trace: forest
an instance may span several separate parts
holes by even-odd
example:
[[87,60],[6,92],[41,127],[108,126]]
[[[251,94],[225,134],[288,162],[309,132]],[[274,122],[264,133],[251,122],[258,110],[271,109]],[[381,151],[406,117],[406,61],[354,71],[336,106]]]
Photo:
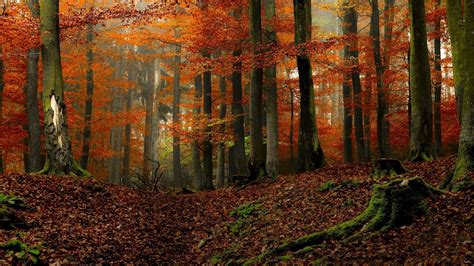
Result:
[[355,263],[474,264],[474,0],[67,0],[0,0],[0,265],[95,264],[314,265]]

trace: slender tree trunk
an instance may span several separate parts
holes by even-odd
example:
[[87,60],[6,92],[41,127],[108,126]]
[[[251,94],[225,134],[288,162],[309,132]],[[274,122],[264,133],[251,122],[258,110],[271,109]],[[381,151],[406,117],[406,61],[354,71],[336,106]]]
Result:
[[152,149],[153,145],[152,140],[153,122],[154,100],[154,89],[153,87],[154,83],[152,79],[154,78],[154,71],[149,64],[143,64],[144,77],[142,78],[143,82],[142,86],[144,86],[145,110],[145,125],[144,140],[143,163],[143,174],[145,178],[149,178],[152,172],[152,160],[151,162],[152,154]]
[[[262,107],[263,68],[257,65],[258,62],[254,59],[251,74],[250,99],[250,149],[249,168],[251,177],[256,179],[266,174],[265,169],[265,148],[263,144],[263,112]],[[260,52],[262,41],[261,5],[261,0],[250,0],[249,8],[250,30],[251,39],[253,47],[253,55],[257,56]]]
[[86,39],[87,43],[87,72],[86,76],[87,84],[87,93],[85,107],[84,119],[83,140],[82,153],[80,161],[81,168],[87,169],[89,159],[89,155],[91,138],[91,125],[92,115],[93,101],[94,79],[93,64],[94,56],[92,48],[93,36],[94,34],[93,29],[93,25],[89,24],[87,27],[87,35]]
[[[238,62],[234,63],[234,70],[232,74],[232,94],[233,96],[232,113],[234,117],[233,126],[234,149],[235,159],[235,163],[237,172],[236,175],[248,175],[248,171],[247,162],[245,151],[245,142],[244,119],[244,111],[242,101],[242,96],[243,92],[242,87],[242,64],[239,60]],[[239,57],[241,54],[241,50],[233,51],[233,57]]]
[[[298,171],[302,172],[319,168],[323,165],[324,159],[324,155],[318,138],[316,122],[316,114],[314,100],[314,91],[312,75],[312,69],[308,53],[302,48],[297,57],[297,64],[299,77],[300,99],[300,118],[298,144]],[[295,45],[301,45],[311,41],[311,29],[312,25],[311,4],[311,0],[293,0],[294,6],[295,30]]]
[[[181,92],[180,83],[180,77],[181,73],[180,69],[181,59],[181,47],[176,45],[176,54],[174,58],[174,65],[173,88],[173,122],[175,126],[180,125],[180,117],[179,119],[180,111]],[[176,132],[173,136],[173,170],[175,183],[176,187],[180,188],[184,188],[184,184],[182,176],[181,165],[180,137]]]
[[[435,29],[436,37],[434,40],[434,51],[435,67],[434,90],[434,94],[435,98],[434,103],[434,134],[435,144],[434,148],[435,150],[435,154],[438,155],[441,153],[442,146],[441,115],[441,101],[442,79],[441,56],[441,40],[440,36],[441,26],[441,20],[438,18],[435,23]],[[441,0],[436,0],[436,8],[440,8]]]
[[371,153],[371,114],[372,96],[372,87],[370,84],[366,89],[366,91],[364,99],[364,107],[365,105],[364,115],[363,120],[364,118],[364,133],[365,137],[364,139],[365,157],[367,161],[371,161],[372,154]]
[[292,171],[294,171],[295,167],[295,163],[294,144],[294,118],[295,114],[294,101],[294,92],[293,88],[290,88],[290,129],[289,136],[291,163],[292,167]]
[[[123,133],[122,126],[115,125],[111,130],[110,138],[111,146],[113,154],[111,159],[110,168],[109,182],[114,184],[118,184],[122,183],[121,179],[122,165],[122,135]],[[112,106],[112,112],[114,115],[120,112],[122,107],[122,96],[118,93],[118,89],[114,87],[113,91]]]
[[[132,127],[130,123],[127,123],[124,128],[124,144],[123,153],[122,166],[123,164],[122,171],[122,175],[123,179],[122,181],[123,185],[130,186],[130,166],[131,144],[131,135]],[[125,108],[127,113],[131,112],[132,102],[132,90],[133,89],[129,88],[124,100],[125,102]],[[134,80],[133,75],[133,70],[129,66],[128,73],[128,81],[130,82]]]
[[410,30],[410,61],[411,103],[412,115],[411,128],[410,151],[409,159],[413,161],[426,160],[431,160],[433,155],[432,142],[433,138],[432,133],[432,106],[431,85],[430,68],[428,56],[427,37],[425,19],[425,10],[424,1],[420,0],[412,0],[410,3],[410,17],[411,21]]
[[462,0],[446,0],[446,8],[449,32],[451,41],[453,64],[453,73],[455,85],[455,89],[457,105],[457,110],[459,122],[461,122],[462,118],[463,90],[468,78],[466,74],[464,61],[466,52],[464,45],[464,31],[465,23],[463,17],[463,9]]
[[[342,90],[343,88],[343,152],[344,162],[348,163],[353,162],[353,153],[352,130],[353,123],[352,112],[353,114],[352,108],[353,104],[352,99],[351,83],[352,75],[352,67],[350,72],[344,73]],[[353,26],[354,19],[352,18],[355,14],[354,9],[350,7],[351,3],[347,0],[343,1],[343,6],[342,10],[343,12],[342,26],[343,34],[347,36],[352,37],[353,32],[350,31]],[[352,65],[351,50],[355,48],[353,46],[349,41],[344,47],[343,55],[345,64],[348,66]],[[355,16],[355,23],[357,23],[357,20]]]
[[[210,121],[212,117],[212,86],[211,71],[207,69],[204,73],[203,104],[203,109],[204,115],[206,115],[209,121],[206,130],[207,135],[204,141],[203,146],[204,149],[203,154],[203,172],[204,176],[203,189],[214,189],[213,180],[213,161],[212,152],[211,133],[211,129],[209,125]],[[208,53],[204,53],[203,56],[208,58],[212,56]]]
[[[278,175],[278,118],[277,95],[277,84],[276,80],[277,76],[276,63],[264,69],[265,83],[266,107],[266,124],[267,134],[266,157],[266,171],[270,176],[275,177]],[[264,42],[272,48],[277,46],[277,41],[276,32],[271,22],[276,16],[275,0],[264,0],[265,19],[268,20],[265,27]]]
[[[226,155],[225,148],[225,144],[226,143],[222,142],[218,144],[217,165],[217,187],[224,188],[225,178],[225,159]],[[222,101],[219,107],[219,119],[225,119],[227,106],[225,102],[226,98],[226,79],[224,76],[220,76],[219,85],[220,96]],[[225,124],[222,124],[219,130],[221,134],[225,134]]]
[[[194,179],[193,178],[194,187],[199,190],[202,189],[203,184],[201,155],[200,154],[199,141],[195,140],[192,144],[192,160]],[[193,110],[194,116],[197,118],[201,113],[202,95],[203,86],[202,81],[202,74],[196,75],[194,80],[195,84],[195,89],[194,102],[195,106]]]
[[79,165],[73,158],[70,139],[67,129],[67,123],[66,106],[64,100],[64,87],[61,64],[59,33],[59,0],[40,0],[40,6],[41,28],[41,38],[43,47],[42,51],[43,67],[43,105],[45,116],[45,128],[47,159],[41,174],[47,173],[57,175],[71,175],[89,176],[90,174],[79,166]]
[[[28,140],[27,163],[28,167],[27,172],[37,172],[41,170],[41,130],[38,103],[38,65],[40,48],[32,48],[28,50],[27,63],[27,68],[25,92],[26,98],[26,104],[27,122],[26,129],[28,133],[27,142]],[[39,5],[37,0],[28,0],[27,3],[33,15],[37,19],[40,15]]]
[[[4,65],[2,57],[0,57],[0,124],[4,123],[3,122],[3,101],[4,83]],[[4,173],[4,169],[3,152],[4,151],[0,150],[0,174],[2,174]],[[0,47],[0,55],[3,56],[3,50],[1,44]]]
[[[394,17],[395,15],[394,10],[394,6],[395,0],[385,0],[384,15],[384,38],[383,61],[383,78],[385,81],[385,74],[390,72],[391,65],[391,57],[393,37],[393,31]],[[390,149],[390,123],[388,119],[385,119],[383,128],[386,141],[386,146],[387,156],[391,156]],[[388,96],[391,90],[391,84],[384,81],[383,86],[384,86],[385,100],[385,113],[389,114],[390,111],[389,106],[389,100]]]
[[376,69],[377,83],[377,139],[379,155],[382,157],[386,157],[389,156],[388,133],[388,125],[385,117],[388,113],[386,94],[383,78],[384,76],[384,69],[382,64],[380,44],[379,13],[378,0],[372,0],[371,4],[372,6],[371,22],[370,27],[370,34],[372,38],[373,42],[374,61]]

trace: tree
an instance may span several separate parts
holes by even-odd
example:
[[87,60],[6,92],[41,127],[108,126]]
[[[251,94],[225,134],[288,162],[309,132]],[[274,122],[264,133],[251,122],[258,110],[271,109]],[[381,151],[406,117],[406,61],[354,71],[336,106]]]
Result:
[[[27,161],[28,169],[24,169],[28,172],[36,172],[41,170],[41,132],[38,103],[38,69],[39,55],[40,51],[39,47],[33,47],[28,50],[27,63],[27,72],[25,89],[26,101],[27,124],[26,126],[28,134],[28,152]],[[39,18],[40,15],[39,4],[37,0],[28,0],[27,3],[34,18]]]
[[314,97],[314,93],[311,64],[308,53],[304,47],[305,43],[311,41],[311,29],[312,25],[311,4],[311,0],[293,0],[294,8],[295,32],[295,45],[299,46],[300,50],[297,56],[297,65],[299,78],[300,100],[300,117],[298,143],[298,171],[303,172],[321,167],[324,161],[324,154],[319,141],[317,130]]
[[386,116],[388,113],[388,108],[384,83],[383,76],[384,78],[384,68],[382,62],[380,44],[379,15],[379,11],[378,0],[372,0],[371,5],[372,9],[370,27],[370,33],[372,40],[375,68],[376,68],[377,88],[377,139],[379,155],[382,157],[386,157],[389,156],[389,152],[388,133],[389,133],[388,124],[386,120]]
[[[434,119],[434,141],[435,139],[434,148],[434,152],[437,156],[440,154],[442,147],[441,117],[441,97],[442,83],[441,48],[441,20],[438,16],[435,22],[435,27],[434,29],[436,36],[434,40],[434,61],[435,65],[434,90],[434,96],[435,96],[433,109]],[[442,0],[435,0],[435,7],[439,8]]]
[[40,0],[40,7],[41,29],[43,72],[43,94],[44,122],[45,129],[47,158],[44,168],[39,172],[42,174],[67,175],[90,176],[90,173],[81,168],[78,163],[74,160],[71,148],[71,144],[67,129],[66,108],[64,101],[64,87],[61,64],[59,33],[59,0]]
[[87,27],[87,34],[86,38],[87,44],[87,72],[86,76],[87,82],[87,96],[85,105],[84,118],[83,140],[82,153],[80,161],[81,168],[87,169],[89,159],[89,155],[91,138],[91,126],[93,101],[94,81],[94,75],[93,64],[94,56],[92,48],[93,37],[94,35],[93,29],[93,25],[89,24]]
[[263,120],[262,100],[263,86],[263,68],[257,65],[258,63],[255,57],[259,54],[261,48],[262,40],[261,6],[261,0],[250,0],[249,7],[250,31],[254,60],[251,72],[250,101],[250,149],[249,168],[251,177],[256,179],[266,174],[265,167],[265,150],[263,142]]
[[473,187],[474,165],[474,0],[466,0],[464,8],[464,30],[461,34],[463,35],[462,39],[463,41],[462,45],[465,53],[464,62],[456,62],[463,65],[462,69],[466,70],[466,80],[464,88],[462,108],[462,117],[461,130],[459,140],[458,154],[455,169],[451,176],[449,176],[443,185],[453,191],[458,191],[469,187]]
[[452,53],[453,63],[453,73],[455,84],[455,89],[457,102],[457,106],[458,118],[461,123],[462,120],[462,114],[463,94],[465,84],[467,79],[466,72],[464,68],[465,51],[464,46],[464,34],[465,22],[463,16],[463,8],[461,0],[446,0],[446,8],[448,24],[448,28],[451,40]]
[[[210,121],[212,117],[212,86],[211,71],[207,69],[204,73],[203,86],[203,112],[206,116],[208,120],[206,130],[206,137],[203,144],[203,171],[204,177],[202,189],[214,189],[213,180],[213,162],[212,151],[211,134]],[[211,55],[209,53],[205,52],[203,56],[210,59]]]
[[[217,162],[217,187],[224,188],[225,178],[225,142],[221,141],[218,145]],[[226,96],[226,79],[224,75],[219,78],[219,89],[221,101],[219,108],[219,119],[225,119],[227,106],[225,102]],[[221,134],[225,134],[225,124],[221,124],[219,130]]]
[[[0,55],[2,55],[2,57],[0,57],[0,122],[2,122],[3,118],[3,113],[2,111],[3,103],[4,81],[4,64],[2,59],[3,57],[3,50],[1,44],[0,47]],[[0,174],[3,174],[4,170],[3,153],[4,152],[0,150]]]
[[410,18],[411,22],[410,27],[410,71],[411,111],[412,113],[411,128],[410,149],[409,160],[414,161],[427,160],[431,160],[433,155],[432,142],[432,108],[431,85],[430,68],[429,64],[425,18],[425,8],[424,1],[418,0],[412,0],[409,5],[410,9]]
[[[192,144],[192,155],[193,175],[194,179],[193,180],[194,185],[197,190],[201,189],[202,183],[202,165],[200,153],[199,141],[195,140]],[[202,74],[195,75],[194,82],[195,93],[194,96],[194,102],[195,108],[194,106],[193,113],[196,120],[201,112],[202,94],[203,87],[202,80]]]
[[[272,64],[271,66],[266,67],[264,71],[265,83],[266,109],[266,124],[267,134],[266,157],[266,171],[270,176],[275,177],[278,175],[278,117],[277,94],[277,83],[276,79],[277,77],[276,64]],[[264,5],[266,23],[265,27],[264,42],[272,48],[277,46],[276,32],[272,23],[276,13],[275,9],[275,0],[265,0]]]
[[[178,126],[180,125],[180,113],[181,93],[181,89],[180,80],[181,72],[180,68],[181,62],[181,45],[176,45],[176,54],[174,57],[174,63],[173,86],[173,123]],[[176,186],[181,189],[184,187],[181,168],[181,157],[180,142],[180,138],[178,134],[173,134],[173,171],[175,183]]]

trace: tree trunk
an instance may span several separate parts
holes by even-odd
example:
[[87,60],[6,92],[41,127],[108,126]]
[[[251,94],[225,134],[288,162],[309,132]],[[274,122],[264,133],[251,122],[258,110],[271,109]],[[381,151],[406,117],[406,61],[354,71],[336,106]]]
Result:
[[379,13],[378,0],[372,0],[371,4],[372,8],[370,28],[370,34],[373,42],[374,64],[375,62],[377,81],[377,139],[379,155],[382,157],[386,157],[389,156],[388,129],[388,124],[385,117],[388,113],[386,94],[383,78],[384,78],[384,69],[382,64],[380,44]]
[[[212,86],[211,71],[207,69],[204,73],[203,104],[203,109],[204,115],[206,115],[209,121],[208,121],[206,129],[206,137],[203,144],[204,151],[203,152],[203,172],[204,176],[203,189],[214,189],[213,180],[213,161],[212,152],[211,133],[210,120],[212,117]],[[209,53],[204,53],[203,56],[207,58],[211,57]]]
[[[266,174],[265,169],[265,148],[263,144],[263,115],[262,106],[263,68],[257,65],[258,61],[254,58],[251,74],[250,99],[250,150],[249,167],[251,179],[257,179]],[[260,52],[262,41],[261,5],[261,0],[250,0],[249,8],[250,30],[251,39],[253,47],[253,54],[255,58]]]
[[[233,98],[232,109],[232,113],[234,117],[233,126],[234,149],[235,159],[235,163],[237,172],[236,175],[246,176],[248,173],[247,161],[245,151],[245,142],[244,119],[244,111],[242,101],[242,96],[243,92],[242,87],[242,63],[238,61],[234,63],[234,70],[232,74],[232,92]],[[241,54],[241,49],[233,52],[233,57],[239,57]]]
[[364,141],[365,149],[365,157],[367,161],[371,161],[371,156],[372,158],[371,151],[371,114],[372,96],[372,87],[373,86],[369,85],[366,89],[364,101],[365,110],[364,111],[364,133],[365,137]]
[[[180,127],[180,105],[181,97],[180,78],[181,70],[180,72],[181,56],[181,47],[177,45],[176,48],[176,54],[174,58],[174,65],[173,88],[173,124],[178,127]],[[175,132],[173,135],[173,170],[175,183],[176,187],[181,189],[184,188],[184,184],[182,176],[181,165],[180,139],[180,135]]]
[[[4,64],[2,58],[4,57],[0,57],[0,124],[4,123],[3,122],[3,101],[4,83]],[[4,169],[3,152],[4,151],[0,150],[0,174],[2,174],[4,173]],[[0,55],[4,56],[3,55],[2,46],[0,44]]]
[[[192,143],[192,161],[194,178],[193,180],[194,186],[197,190],[201,189],[203,185],[202,170],[202,165],[200,153],[199,142],[197,140]],[[193,113],[196,119],[201,112],[202,94],[203,87],[202,80],[202,74],[196,75],[194,80],[195,82],[195,89],[194,102],[195,106],[193,110]]]
[[[298,171],[302,172],[319,168],[321,167],[324,161],[324,155],[319,140],[317,132],[314,98],[314,92],[311,65],[308,52],[302,47],[297,57],[297,64],[299,77],[300,99],[300,118],[298,144]],[[293,0],[294,6],[295,30],[295,45],[301,45],[311,41],[311,29],[312,25],[311,4],[311,0]]]
[[410,17],[411,21],[410,30],[410,61],[411,103],[412,116],[411,127],[410,150],[409,160],[414,161],[427,160],[431,160],[433,155],[432,142],[432,106],[431,85],[430,68],[428,56],[427,37],[425,21],[425,10],[424,1],[420,0],[412,0],[410,3]]
[[[344,162],[348,163],[353,162],[353,154],[352,131],[352,124],[353,126],[352,117],[352,96],[351,88],[352,68],[349,72],[344,73],[342,90],[343,88],[343,154]],[[350,1],[344,0],[342,10],[343,12],[342,27],[344,35],[352,37],[353,32],[351,30],[353,27],[354,17],[357,24],[357,18],[354,16],[355,14],[354,8],[350,6]],[[354,49],[352,43],[347,43],[344,47],[343,55],[346,66],[352,66],[351,57],[352,55],[351,50]]]
[[87,96],[85,105],[84,122],[83,137],[82,156],[81,154],[80,164],[82,168],[87,169],[89,159],[89,155],[91,138],[91,124],[93,103],[94,77],[93,67],[94,53],[93,55],[92,45],[94,32],[93,31],[93,25],[89,24],[87,27],[87,35],[86,39],[87,43],[87,72],[86,76],[87,84]]
[[457,191],[473,187],[474,183],[473,179],[474,173],[474,0],[466,0],[464,10],[465,10],[464,19],[464,34],[465,60],[464,67],[467,79],[465,85],[463,96],[462,119],[457,161],[453,175],[448,188],[453,191]]
[[[435,98],[434,103],[434,137],[435,141],[434,148],[435,155],[440,155],[442,147],[441,116],[441,101],[442,79],[441,56],[441,40],[440,36],[441,32],[441,20],[438,18],[435,23],[435,31],[436,37],[434,40],[434,55],[435,67],[434,90],[434,94]],[[439,9],[441,2],[441,0],[436,0],[436,8]]]
[[42,51],[43,67],[43,97],[44,119],[46,142],[47,159],[44,167],[40,174],[66,175],[71,175],[90,176],[90,173],[81,168],[73,158],[70,140],[67,129],[67,123],[66,106],[64,102],[64,87],[61,64],[59,33],[59,0],[40,0],[40,6],[41,28],[41,38],[43,47]]
[[[266,157],[266,171],[270,176],[275,177],[278,175],[278,118],[277,95],[277,75],[276,63],[264,69],[265,84],[266,106],[266,124],[267,134]],[[264,0],[265,19],[268,20],[265,27],[264,42],[272,48],[277,47],[277,41],[276,32],[272,23],[271,23],[276,14],[275,7],[275,0]]]
[[463,17],[463,6],[461,0],[446,0],[446,8],[449,32],[451,41],[453,65],[453,73],[455,85],[455,89],[457,105],[457,110],[459,122],[462,122],[462,115],[463,95],[464,87],[468,77],[467,77],[464,64],[465,54],[466,51],[464,45],[464,31],[465,23]]
[[[122,163],[122,169],[123,185],[130,186],[130,165],[131,143],[131,134],[132,128],[130,123],[127,123],[124,128],[124,143]],[[126,111],[128,114],[131,110],[132,104],[132,90],[133,89],[129,88],[124,100],[125,100],[125,105]],[[128,81],[130,82],[134,80],[133,75],[133,70],[128,68]]]
[[[40,48],[32,48],[28,50],[27,65],[27,70],[25,91],[26,99],[26,103],[27,123],[26,127],[28,134],[28,153],[27,158],[28,172],[37,172],[41,170],[41,130],[39,114],[38,101],[38,65]],[[39,9],[39,5],[37,0],[29,0],[27,3],[34,17],[37,18],[40,16]]]
[[[221,188],[224,187],[225,179],[225,159],[226,155],[225,148],[225,143],[221,141],[218,145],[217,164],[217,187]],[[225,119],[227,106],[225,102],[226,100],[226,78],[223,76],[221,76],[219,82],[219,87],[221,102],[219,108],[219,119],[223,120]],[[225,134],[225,124],[222,124],[219,129],[220,134]]]
[[154,89],[153,87],[154,83],[152,80],[154,76],[154,72],[150,65],[144,63],[142,71],[145,74],[142,78],[142,85],[144,90],[145,110],[145,126],[144,139],[143,162],[143,175],[145,178],[149,178],[152,172],[152,160],[151,162],[152,154],[152,149],[153,145],[152,140],[153,122],[154,100]]

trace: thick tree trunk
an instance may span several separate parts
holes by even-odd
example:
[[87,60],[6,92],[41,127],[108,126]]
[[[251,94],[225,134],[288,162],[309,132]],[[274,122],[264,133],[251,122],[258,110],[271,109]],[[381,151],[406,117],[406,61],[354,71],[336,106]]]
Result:
[[[265,167],[265,148],[263,144],[263,112],[262,108],[263,80],[263,68],[255,64],[259,63],[254,58],[251,74],[250,99],[250,150],[249,167],[251,179],[257,179],[266,174]],[[261,5],[261,0],[250,0],[249,8],[250,30],[251,39],[253,47],[253,55],[257,56],[260,52],[262,41]]]
[[466,51],[464,45],[464,31],[465,23],[463,17],[463,9],[462,0],[446,0],[446,8],[448,23],[448,28],[450,35],[452,51],[453,65],[453,73],[455,84],[455,91],[456,95],[458,119],[461,123],[462,117],[463,93],[465,84],[467,80],[466,70],[464,65],[465,53]]
[[90,23],[88,26],[87,35],[86,42],[87,40],[87,72],[86,76],[87,84],[87,96],[85,105],[84,122],[83,137],[82,154],[80,160],[80,164],[82,168],[87,169],[89,159],[89,155],[91,138],[91,127],[92,113],[93,101],[94,79],[93,64],[94,56],[92,48],[93,37],[94,33],[93,31],[93,27]]
[[61,64],[59,34],[59,0],[40,0],[40,6],[41,28],[41,38],[43,47],[42,51],[43,67],[43,106],[45,115],[44,119],[46,142],[47,160],[41,174],[47,173],[57,175],[72,175],[89,176],[90,174],[79,166],[73,159],[70,140],[67,129],[67,125],[66,106],[64,102],[64,88]]
[[389,156],[388,129],[388,124],[386,120],[386,115],[388,114],[388,110],[386,93],[384,83],[384,68],[382,63],[380,43],[379,17],[379,13],[378,0],[372,0],[371,4],[372,8],[370,28],[370,33],[372,40],[374,56],[374,61],[376,69],[377,83],[377,141],[379,154],[381,157],[385,157]]
[[454,191],[458,191],[468,188],[472,188],[474,185],[473,177],[474,179],[474,0],[465,0],[465,9],[464,19],[465,27],[464,32],[465,62],[464,68],[466,72],[467,79],[465,85],[463,97],[462,120],[461,131],[459,141],[458,155],[455,169],[452,178],[450,181],[449,188]]
[[[38,67],[40,48],[32,48],[28,50],[27,63],[27,68],[25,92],[26,98],[26,105],[27,123],[26,127],[28,134],[28,139],[27,163],[28,167],[27,172],[37,172],[41,170],[41,130],[38,103]],[[27,3],[33,15],[37,19],[40,15],[39,5],[37,0],[28,0]]]
[[[201,189],[203,184],[202,171],[202,165],[200,152],[199,141],[195,140],[192,144],[192,155],[193,175],[194,179],[193,180],[194,186],[197,190]],[[202,74],[196,75],[194,80],[195,84],[194,105],[193,113],[196,118],[200,115],[201,111],[203,83],[202,85]]]
[[[234,63],[234,70],[232,74],[232,90],[233,100],[232,107],[232,113],[234,117],[233,126],[234,149],[235,159],[235,163],[237,172],[236,175],[246,176],[248,173],[247,161],[245,151],[245,142],[244,119],[244,113],[242,101],[242,96],[243,92],[242,87],[242,64],[239,60],[238,62]],[[241,50],[233,51],[233,56],[237,57],[241,55]]]
[[[181,47],[176,45],[176,54],[174,58],[174,65],[173,88],[173,122],[175,126],[180,125],[180,104],[181,98],[180,77],[181,73],[180,69],[181,59]],[[182,179],[181,162],[180,139],[180,135],[175,133],[173,136],[173,171],[175,183],[176,187],[182,189],[184,186],[183,177]]]
[[410,17],[411,21],[410,30],[410,61],[411,103],[412,118],[411,125],[410,152],[409,159],[413,161],[426,160],[431,160],[433,155],[432,142],[432,117],[432,106],[431,85],[430,68],[428,56],[427,37],[425,19],[425,12],[424,1],[420,0],[412,0],[410,3]]
[[[226,143],[222,142],[218,144],[217,163],[217,187],[221,188],[224,187],[225,179],[225,161],[226,153],[225,144]],[[219,82],[219,89],[221,101],[219,108],[219,119],[225,119],[227,106],[225,102],[226,100],[226,78],[223,76],[221,76]],[[225,124],[222,124],[219,129],[220,133],[223,134],[225,133]]]
[[[435,23],[435,34],[437,35],[434,41],[434,56],[435,66],[434,89],[434,97],[435,95],[434,104],[434,137],[435,141],[434,146],[434,151],[436,155],[440,155],[442,147],[441,116],[441,101],[442,79],[441,56],[441,40],[440,36],[441,32],[441,20],[438,18]],[[436,8],[440,8],[441,0],[436,0]]]
[[[275,177],[278,175],[278,118],[277,95],[277,84],[276,80],[277,76],[276,63],[264,69],[266,104],[266,125],[267,133],[266,156],[266,171],[270,176]],[[266,44],[273,48],[277,46],[277,41],[276,32],[271,22],[276,16],[275,0],[264,0],[265,18],[267,21],[265,28],[264,40]]]
[[[212,89],[211,70],[204,71],[203,106],[203,112],[207,117],[209,121],[206,130],[207,135],[204,141],[203,146],[204,149],[203,154],[203,172],[204,176],[203,189],[214,189],[213,180],[213,159],[212,155],[211,130],[209,124],[212,117]],[[204,53],[203,56],[207,58],[211,57],[209,53]]]
[[[317,132],[314,98],[314,93],[311,64],[308,53],[302,47],[297,58],[297,64],[299,77],[300,99],[300,118],[298,144],[298,171],[301,172],[316,169],[321,167],[324,161],[324,155],[319,140]],[[307,42],[311,41],[311,29],[312,25],[311,6],[311,1],[307,0],[293,0],[294,6],[295,30],[295,45],[301,45]]]

